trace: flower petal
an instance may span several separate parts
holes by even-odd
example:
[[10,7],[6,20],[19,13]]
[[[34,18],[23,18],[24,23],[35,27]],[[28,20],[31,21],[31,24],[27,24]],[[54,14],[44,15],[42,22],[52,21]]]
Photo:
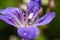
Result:
[[1,14],[13,17],[11,14],[15,15],[16,17],[20,17],[17,15],[21,15],[19,14],[23,12],[18,8],[10,7],[6,8],[5,10],[3,10],[0,12]]
[[30,0],[30,1],[27,8],[27,12],[26,13],[28,14],[34,12],[34,13],[40,9],[41,5],[41,0]]
[[36,21],[35,21],[34,25],[39,26],[45,25],[51,22],[55,17],[55,12],[50,12],[48,13]]
[[10,7],[6,8],[6,9],[1,11],[0,13],[6,16],[13,17],[11,18],[15,19],[16,22],[20,21],[20,22],[24,20],[23,12],[18,8]]
[[11,20],[11,18],[4,16],[0,15],[0,20],[2,20],[9,24],[13,26],[15,26],[14,22]]
[[28,39],[34,39],[38,36],[40,31],[39,30],[37,27],[32,26],[30,27],[26,27],[28,28],[22,27],[18,28],[17,32],[20,37]]

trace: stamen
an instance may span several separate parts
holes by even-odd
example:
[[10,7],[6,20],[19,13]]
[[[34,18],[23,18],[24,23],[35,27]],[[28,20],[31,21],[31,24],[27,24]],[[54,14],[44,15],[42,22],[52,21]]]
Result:
[[30,21],[29,23],[30,27],[32,23]]
[[33,13],[30,13],[29,17],[28,18],[28,19],[32,19],[33,15]]

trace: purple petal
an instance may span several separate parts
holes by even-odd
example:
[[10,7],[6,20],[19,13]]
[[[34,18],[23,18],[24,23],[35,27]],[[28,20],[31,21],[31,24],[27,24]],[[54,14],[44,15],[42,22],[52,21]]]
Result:
[[41,5],[41,0],[30,0],[30,1],[27,8],[27,12],[26,13],[28,14],[34,12],[35,15],[35,11],[36,12],[40,9]]
[[35,20],[35,25],[40,26],[45,25],[51,22],[55,17],[55,12],[50,12],[48,13],[36,21]]
[[[2,14],[6,16],[8,16],[11,17],[15,19],[15,17],[20,21],[22,21],[24,19],[23,12],[19,8],[10,7],[6,8],[6,9],[0,12]],[[16,16],[14,17],[14,16]]]
[[5,9],[6,10],[1,11],[1,14],[13,17],[11,14],[16,15],[14,16],[19,17],[20,13],[22,13],[22,12],[19,8],[9,7]]
[[0,16],[0,20],[2,20],[9,24],[13,26],[15,26],[14,22],[11,20],[11,18],[4,16]]
[[39,29],[37,27],[31,26],[33,27],[26,27],[28,28],[22,27],[18,28],[17,32],[20,37],[28,39],[36,39],[36,38],[39,34]]

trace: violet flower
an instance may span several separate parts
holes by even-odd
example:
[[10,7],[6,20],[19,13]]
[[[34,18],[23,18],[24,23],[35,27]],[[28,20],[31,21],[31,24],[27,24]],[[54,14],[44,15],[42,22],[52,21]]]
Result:
[[[22,37],[25,40],[35,39],[39,35],[40,32],[40,30],[38,29],[38,26],[42,26],[45,25],[49,23],[55,18],[55,12],[50,12],[40,18],[36,20],[36,17],[38,16],[39,13],[39,11],[41,7],[41,0],[32,0],[29,3],[27,7],[27,10],[25,14],[23,11],[22,12],[20,8],[9,7],[4,10],[2,10],[0,12],[2,15],[0,15],[0,20],[2,20],[5,21],[7,23],[17,28],[17,32],[19,36]],[[36,20],[36,21],[35,20]]]

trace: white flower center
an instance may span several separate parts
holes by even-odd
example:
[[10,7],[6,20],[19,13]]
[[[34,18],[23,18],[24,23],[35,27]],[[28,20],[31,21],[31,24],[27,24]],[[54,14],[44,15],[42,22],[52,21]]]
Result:
[[33,15],[33,13],[30,13],[29,17],[28,18],[28,19],[32,19]]

